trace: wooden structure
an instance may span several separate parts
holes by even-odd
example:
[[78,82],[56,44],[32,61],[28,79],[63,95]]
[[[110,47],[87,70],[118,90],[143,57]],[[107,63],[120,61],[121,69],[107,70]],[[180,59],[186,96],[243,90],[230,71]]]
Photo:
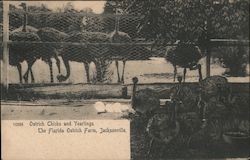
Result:
[[[89,99],[93,98],[98,99],[100,98],[103,99],[117,98],[118,99],[130,99],[132,92],[132,84],[123,85],[117,84],[67,84],[23,84],[22,85],[18,84],[9,84],[9,94],[4,96],[8,99],[15,100],[19,100],[46,99],[66,99],[70,100]],[[160,99],[168,99],[170,94],[170,89],[176,84],[172,83],[152,83],[150,84],[138,84],[138,90],[149,88],[156,91],[156,92],[160,93]],[[236,94],[245,95],[247,98],[249,95],[249,83],[230,83],[233,93]],[[193,88],[198,87],[198,82],[188,82],[184,84]]]
[[9,35],[9,5],[8,1],[4,1],[2,2],[3,4],[3,73],[1,73],[3,77],[3,84],[5,89],[6,87],[6,91],[8,91],[8,87],[9,83],[8,79],[9,75],[8,73],[9,59],[9,47],[8,49]]

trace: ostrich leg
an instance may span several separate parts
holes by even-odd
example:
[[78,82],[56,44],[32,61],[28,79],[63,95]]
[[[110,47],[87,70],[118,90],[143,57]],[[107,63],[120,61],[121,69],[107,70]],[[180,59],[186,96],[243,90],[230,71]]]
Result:
[[34,83],[35,82],[34,77],[32,70],[32,67],[35,61],[35,59],[27,59],[28,68],[26,72],[23,77],[25,81],[25,83],[28,83],[28,79],[29,71],[31,74],[31,83]]
[[174,67],[174,83],[176,78],[177,72],[177,68],[175,64]]
[[30,69],[31,79],[31,83],[34,83],[35,82],[33,72],[31,67]]
[[183,82],[185,82],[186,73],[186,71],[187,73],[186,68],[184,68],[184,73],[183,78]]
[[62,57],[66,70],[66,76],[59,74],[57,77],[58,81],[60,82],[65,81],[69,78],[70,74],[70,67],[68,58],[62,55]]
[[22,78],[22,70],[20,62],[19,64],[18,62],[17,67],[19,74],[19,78],[21,85],[23,83]]
[[124,59],[123,64],[123,66],[122,75],[121,81],[124,85],[124,75],[126,62]]
[[59,75],[61,72],[60,65],[60,61],[58,57],[58,54],[55,54],[54,59],[55,57],[57,67],[58,69]]
[[115,62],[117,70],[118,82],[119,84],[121,81],[119,73],[119,64],[117,60]]
[[50,74],[50,80],[52,84],[54,82],[53,75],[53,68],[51,59],[48,59],[49,66]]
[[29,71],[29,66],[23,77],[25,81],[25,83],[28,83],[28,79]]
[[202,80],[202,77],[201,64],[198,64],[194,66],[189,68],[191,70],[199,69],[198,70],[199,78],[199,82],[203,81]]
[[87,83],[90,83],[89,72],[89,63],[85,62],[84,61],[84,65],[87,79]]

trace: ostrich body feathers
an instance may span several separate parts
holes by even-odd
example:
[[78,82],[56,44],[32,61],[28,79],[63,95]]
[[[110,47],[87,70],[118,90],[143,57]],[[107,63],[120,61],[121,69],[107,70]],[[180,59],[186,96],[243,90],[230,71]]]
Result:
[[133,97],[132,102],[132,108],[137,112],[143,114],[149,113],[160,107],[160,101],[159,96],[154,90],[150,89],[147,88],[147,89],[137,91],[135,94],[135,97]]
[[[152,51],[143,46],[138,46],[126,45],[124,46],[111,46],[111,51],[113,59],[118,60],[149,60],[150,57],[152,57]],[[118,31],[113,31],[110,35],[110,39],[111,43],[132,43],[132,39],[127,33]]]
[[[35,33],[39,30],[38,29],[32,26],[27,25],[26,28],[26,32],[31,32]],[[12,33],[19,32],[23,32],[23,26],[22,26],[18,28],[17,28],[12,31]]]
[[174,65],[176,65],[185,68],[191,68],[196,65],[197,65],[198,61],[202,58],[201,50],[200,52],[199,48],[193,45],[180,44],[180,45],[173,47],[170,48],[167,52],[165,56],[165,59]]
[[[90,62],[94,60],[96,55],[104,56],[101,54],[103,54],[108,52],[108,48],[103,46],[99,46],[95,45],[91,46],[76,46],[68,45],[70,46],[65,46],[63,49],[62,54],[70,60],[79,62],[86,61]],[[109,37],[107,34],[98,32],[76,32],[66,37],[65,42],[87,43],[91,43],[95,42],[96,43],[108,43],[109,41]]]

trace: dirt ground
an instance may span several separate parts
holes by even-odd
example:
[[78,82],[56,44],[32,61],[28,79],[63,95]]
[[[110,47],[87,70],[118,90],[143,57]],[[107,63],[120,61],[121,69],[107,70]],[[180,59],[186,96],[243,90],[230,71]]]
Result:
[[[133,77],[136,76],[140,79],[140,83],[165,82],[173,82],[173,67],[170,63],[166,62],[164,58],[151,58],[151,60],[143,61],[129,61],[126,63],[125,74],[125,84],[130,84]],[[37,60],[33,67],[33,71],[35,78],[36,83],[49,83],[50,81],[49,66],[41,60]],[[70,62],[71,74],[69,78],[65,83],[86,83],[86,77],[83,63]],[[18,73],[16,67],[9,66],[9,83],[19,83]],[[186,82],[198,82],[198,70],[190,71],[188,69],[186,77]],[[218,64],[211,64],[211,75],[221,75],[225,72],[225,68],[223,68]],[[249,82],[249,66],[248,64],[247,69],[248,77],[228,77],[229,82]],[[113,62],[109,69],[113,73],[110,79],[110,83],[116,83],[117,79],[116,68]],[[53,59],[53,71],[54,75],[55,83],[60,83],[55,79],[58,74],[58,70]],[[206,70],[205,63],[205,59],[201,59],[200,63],[202,64],[202,72],[205,77]],[[90,69],[90,77],[93,77],[93,73],[95,72],[95,68],[94,64],[91,64]],[[24,62],[22,65],[22,69],[23,75],[27,68],[27,64]],[[67,74],[66,73],[64,65],[61,65],[61,69],[63,74]],[[180,68],[178,70],[178,74],[182,74],[184,69]],[[122,71],[122,63],[121,61],[119,66],[120,74]]]
[[[30,102],[26,101],[1,101],[1,116],[3,120],[23,120],[21,119],[30,120],[46,120],[55,119],[59,120],[74,119],[92,119],[90,120],[99,119],[121,119],[122,115],[123,116],[129,113],[128,112],[114,113],[106,113],[98,114],[98,113],[94,106],[95,102],[102,101],[100,100],[87,100],[75,101],[55,100],[41,100],[37,101]],[[128,104],[128,100],[116,100],[116,102],[120,102],[122,104]],[[105,102],[113,103],[112,100],[105,99]]]

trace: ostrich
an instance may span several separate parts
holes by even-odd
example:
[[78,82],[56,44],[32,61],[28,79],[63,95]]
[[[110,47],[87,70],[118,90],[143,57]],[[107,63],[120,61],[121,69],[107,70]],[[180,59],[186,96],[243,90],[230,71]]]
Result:
[[[116,70],[117,68],[118,83],[123,82],[124,82],[124,73],[125,69],[126,59],[124,56],[124,54],[127,50],[127,47],[125,46],[112,46],[111,49],[111,53],[115,55],[121,55],[121,57],[117,58],[116,57],[113,59],[117,59],[115,60]],[[131,37],[126,33],[124,32],[120,32],[119,29],[119,18],[116,17],[115,20],[115,30],[111,33],[110,34],[110,39],[112,43],[131,43],[132,41]],[[122,76],[120,79],[119,66],[119,60],[122,60],[123,64]]]
[[[28,45],[27,44],[23,45],[15,44],[17,45],[10,45],[9,52],[9,64],[13,66],[16,66],[18,70],[20,83],[24,82],[23,81],[22,78],[22,74],[21,61],[22,63],[25,59],[26,60],[28,64],[28,68],[35,60],[33,54],[33,52],[36,48],[36,46],[32,44]],[[29,26],[27,24],[27,15],[24,14],[23,25],[23,26],[16,29],[11,32],[10,33],[10,40],[13,41],[31,42],[36,41],[36,42],[40,41],[40,39],[38,35],[36,33],[37,29],[33,28],[35,27]],[[27,7],[26,7],[25,3],[21,3],[20,6],[23,7],[24,10],[27,11]],[[34,79],[32,71],[32,70],[30,70],[31,74],[32,82]],[[2,59],[2,52],[0,58]]]
[[136,90],[138,82],[138,78],[136,77],[135,77],[132,79],[133,83],[133,89],[132,93],[131,102],[132,107],[135,111],[138,114],[145,117],[147,119],[149,119],[152,115],[156,109],[160,108],[160,99],[158,93],[151,89],[149,89],[149,88],[137,91]]
[[[178,111],[181,113],[193,112],[197,113],[202,121],[206,122],[207,116],[206,118],[208,106],[211,102],[214,103],[218,102],[223,104],[224,105],[228,105],[229,102],[231,102],[231,89],[229,85],[228,81],[225,77],[219,76],[209,76],[211,77],[207,77],[199,82],[199,84],[198,88],[193,87],[189,86],[179,85],[174,87],[170,89],[171,94],[171,98],[172,97],[176,99],[176,97],[180,103],[181,101],[181,105],[179,107]],[[177,78],[180,79],[180,77]],[[206,123],[203,124],[206,125]]]
[[[52,84],[54,82],[53,75],[53,71],[51,58],[53,57],[56,59],[56,63],[59,71],[59,73],[61,73],[60,66],[60,61],[58,57],[59,54],[58,51],[61,47],[61,45],[48,44],[44,45],[43,46],[42,51],[38,51],[36,57],[37,59],[40,58],[49,64],[50,74],[50,80]],[[53,28],[47,27],[43,28],[41,28],[37,30],[37,33],[40,38],[42,42],[62,42],[68,35],[64,33]],[[24,78],[27,82],[28,78],[29,69],[31,72],[31,67],[32,67],[35,61],[33,61],[33,62],[25,73]]]
[[[191,138],[190,138],[192,135],[200,130],[201,122],[200,118],[199,120],[199,115],[194,112],[182,112],[182,106],[183,102],[182,100],[183,96],[182,92],[186,92],[190,93],[190,91],[182,85],[182,78],[183,77],[179,76],[177,78],[179,83],[170,92],[172,93],[170,99],[171,97],[171,102],[167,103],[166,102],[166,107],[165,112],[156,112],[149,121],[147,125],[147,129],[148,134],[151,139],[150,141],[148,155],[150,155],[153,148],[154,143],[157,142],[161,144],[168,145],[174,144],[171,142],[178,143],[184,143],[186,142],[182,139],[186,139],[187,146],[188,145],[189,145]],[[185,144],[181,144],[179,145],[183,145]]]
[[[36,51],[37,46],[33,44],[28,44],[30,45],[24,44],[26,45],[21,45],[17,44],[17,45],[10,46],[10,64],[16,66],[17,66],[19,72],[20,82],[22,83],[21,62],[25,60],[26,60],[28,65],[28,69],[26,73],[25,73],[23,77],[26,83],[28,82],[28,70],[31,74],[31,82],[34,82],[34,78],[33,73],[31,67],[35,61],[36,60],[35,56],[37,49]],[[23,19],[23,26],[18,28],[14,30],[10,33],[10,40],[15,41],[23,41],[38,42],[40,41],[40,37],[36,34],[37,30],[36,28],[27,25],[28,17],[27,19],[27,14],[24,14]],[[23,9],[26,13],[27,11],[27,7],[25,3],[21,3],[20,5]]]
[[[16,44],[14,45],[10,45],[9,53],[10,53],[9,57],[9,61],[10,65],[15,66],[17,66],[19,72],[20,82],[21,84],[22,82],[21,63],[22,62],[25,60],[27,61],[28,67],[29,72],[30,70],[31,76],[31,81],[34,82],[34,78],[33,73],[31,67],[32,65],[35,61],[36,60],[35,55],[35,51],[37,47],[35,44],[26,44],[22,45],[20,44]],[[10,34],[10,40],[18,42],[18,41],[25,42],[40,42],[40,39],[38,35],[34,33],[24,32],[16,32]],[[26,84],[28,81],[28,80],[24,75],[23,79],[24,77]]]
[[181,91],[181,79],[182,78],[178,77],[179,84],[178,84],[176,92],[172,97],[171,95],[171,104],[168,104],[168,107],[165,112],[155,112],[155,113],[149,120],[146,129],[150,138],[152,139],[150,141],[148,155],[150,155],[152,150],[153,145],[156,141],[161,143],[168,144],[176,138],[180,131],[180,124],[179,122],[176,118],[177,107],[181,104],[178,98],[177,98]]
[[[170,105],[172,106],[168,106],[168,111],[163,111],[155,112],[155,113],[149,120],[146,127],[146,131],[149,136],[150,140],[149,147],[149,151],[148,149],[147,156],[149,156],[150,155],[155,144],[157,142],[161,144],[167,145],[169,144],[176,139],[180,132],[180,123],[178,119],[177,121],[176,109],[175,105]],[[158,152],[159,154],[161,153],[159,152]]]
[[[118,79],[117,82],[120,83],[124,83],[124,76],[126,61],[129,60],[149,60],[150,57],[152,57],[152,52],[146,48],[141,46],[111,46],[111,52],[110,50],[113,59],[115,60],[115,63],[117,71],[117,75]],[[110,37],[111,43],[132,43],[132,39],[127,33],[119,31],[120,17],[116,17],[115,22],[115,29],[114,31],[110,33]],[[120,78],[119,67],[119,60],[123,61],[122,75]]]
[[[70,75],[70,70],[69,61],[81,62],[84,63],[86,74],[87,79],[87,83],[90,83],[89,72],[89,66],[90,62],[95,62],[93,63],[97,64],[97,58],[99,57],[103,57],[110,50],[106,47],[100,46],[91,46],[93,45],[85,46],[78,45],[76,46],[72,45],[68,45],[64,47],[63,48],[61,54],[64,64],[66,68],[66,72],[67,72],[65,76],[60,74],[56,77],[60,82],[64,81],[68,79]],[[109,42],[109,35],[104,33],[98,32],[75,32],[71,34],[65,39],[65,42],[80,43],[105,43]],[[99,65],[96,65],[98,71],[98,69]]]
[[[45,45],[41,52],[37,47],[33,54],[33,58],[32,60],[28,62],[28,68],[26,72],[23,77],[26,83],[27,81],[28,83],[28,77],[29,73],[31,73],[32,83],[34,82],[34,78],[32,70],[32,67],[36,60],[37,59],[42,58],[44,61],[49,63],[50,71],[51,82],[54,82],[53,77],[52,63],[51,59],[53,56],[56,60],[56,63],[60,74],[60,61],[58,57],[58,49],[60,49],[60,45]],[[28,21],[28,19],[27,14],[24,14],[23,23],[23,27],[17,28],[16,30],[12,31],[12,33],[21,32],[30,32],[35,33],[38,35],[42,42],[61,42],[67,35],[64,33],[52,28],[47,27],[38,29],[35,28],[27,25]],[[25,3],[21,3],[20,7],[21,6],[27,13],[27,7]]]
[[[196,141],[199,147],[204,144],[200,143],[203,142],[205,144],[209,143],[205,137],[210,136],[211,130],[211,123],[213,122],[204,123],[203,119],[208,118],[205,117],[207,110],[206,111],[207,104],[210,100],[215,99],[215,101],[220,101],[226,103],[230,96],[230,88],[228,85],[227,79],[221,76],[214,76],[208,77],[203,80],[199,83],[198,92],[192,91],[193,89],[187,87],[182,85],[182,77],[178,76],[179,84],[169,91],[173,94],[171,94],[171,102],[167,104],[168,112],[160,112],[152,116],[148,123],[147,128],[148,133],[151,138],[149,150],[148,154],[150,154],[153,147],[154,142],[158,141],[159,142],[168,145],[172,143],[179,145],[186,145],[189,147],[194,147],[192,146]],[[201,103],[205,104],[205,107],[201,109],[203,113],[203,117],[200,116],[199,112],[195,112],[194,110],[187,110],[183,113],[182,105],[187,106],[186,104],[187,100],[184,99],[184,95],[192,101],[195,96],[200,98],[196,105],[197,109]],[[171,146],[168,148],[172,148]],[[186,92],[188,93],[181,93]],[[209,120],[212,121],[212,119]]]
[[186,69],[188,68],[191,70],[198,69],[199,75],[199,81],[203,80],[202,79],[201,66],[198,62],[202,57],[202,56],[201,52],[199,48],[191,44],[183,44],[181,43],[174,47],[171,47],[167,52],[165,56],[166,61],[169,61],[174,67],[174,83],[175,81],[175,80],[177,72],[177,66],[184,68],[183,75],[183,80],[185,83]]
[[228,105],[227,104],[231,97],[231,89],[229,85],[228,81],[225,77],[219,76],[211,76],[202,80],[199,84],[199,96],[198,105],[199,107],[202,111],[202,115],[203,121],[207,122],[206,121],[207,118],[206,115],[209,103],[212,102],[220,102],[226,105]]

